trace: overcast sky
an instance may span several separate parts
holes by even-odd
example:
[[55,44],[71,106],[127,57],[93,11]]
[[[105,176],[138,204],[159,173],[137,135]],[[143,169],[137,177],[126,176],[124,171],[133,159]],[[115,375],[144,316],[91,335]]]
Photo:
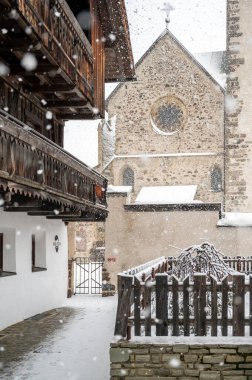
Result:
[[[225,46],[226,38],[225,34],[226,24],[226,0],[170,0],[169,3],[173,6],[174,10],[170,12],[170,20],[169,29],[189,51],[194,52],[225,50]],[[127,11],[133,52],[135,63],[139,59],[165,28],[165,22],[166,14],[162,9],[166,8],[166,1],[162,0],[125,0]],[[72,121],[67,123],[65,130],[65,148],[80,159],[91,166],[97,165],[97,122]],[[111,90],[108,86],[107,93]]]

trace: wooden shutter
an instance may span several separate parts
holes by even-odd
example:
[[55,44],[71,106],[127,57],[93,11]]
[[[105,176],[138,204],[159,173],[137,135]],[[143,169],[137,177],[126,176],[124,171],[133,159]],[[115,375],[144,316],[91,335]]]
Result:
[[32,238],[32,267],[35,267],[35,253],[36,249],[35,240],[35,236],[33,233]]

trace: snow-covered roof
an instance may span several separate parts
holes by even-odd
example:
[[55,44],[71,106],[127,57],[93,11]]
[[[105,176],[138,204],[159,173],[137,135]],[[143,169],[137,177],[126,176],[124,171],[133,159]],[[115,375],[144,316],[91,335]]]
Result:
[[230,212],[226,212],[220,220],[219,220],[217,225],[219,226],[236,227],[252,227],[252,213]]
[[186,203],[191,203],[200,202],[194,200],[195,195],[197,190],[197,185],[188,185],[184,186],[156,186],[142,187],[135,201],[135,204],[163,204]]
[[107,192],[110,193],[127,193],[127,194],[131,192],[132,192],[132,186],[120,186],[108,185]]

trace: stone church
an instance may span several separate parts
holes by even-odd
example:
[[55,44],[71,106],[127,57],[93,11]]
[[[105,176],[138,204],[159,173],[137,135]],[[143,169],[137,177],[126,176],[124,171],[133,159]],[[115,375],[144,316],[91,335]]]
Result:
[[[105,234],[104,238],[106,250],[105,264],[115,285],[118,272],[161,256],[174,256],[189,245],[210,241],[227,256],[250,256],[252,251],[251,227],[252,223],[252,203],[251,130],[252,106],[250,101],[252,56],[250,45],[252,26],[249,21],[252,16],[252,1],[228,1],[227,26],[227,50],[225,56],[225,70],[227,77],[225,89],[210,71],[185,49],[170,31],[166,30],[152,45],[136,65],[136,82],[119,84],[107,100],[108,118],[99,126],[99,170],[108,178],[110,183],[108,197],[109,216],[105,224]],[[223,72],[224,60],[222,54],[216,68]]]

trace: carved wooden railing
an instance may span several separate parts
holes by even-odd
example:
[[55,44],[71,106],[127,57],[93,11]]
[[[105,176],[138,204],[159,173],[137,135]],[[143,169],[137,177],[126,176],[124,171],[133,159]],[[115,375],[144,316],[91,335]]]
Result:
[[91,102],[93,98],[93,55],[92,48],[84,33],[69,8],[66,2],[61,0],[16,0],[16,6],[19,13],[34,30],[41,40],[43,47],[45,47],[56,62],[67,74]]
[[84,204],[92,204],[98,207],[106,207],[106,191],[107,182],[105,178],[86,166],[86,165],[40,134],[29,127],[8,116],[11,121],[6,121],[6,119],[0,116],[0,178],[32,188],[41,191],[48,191],[53,195],[60,196],[70,201],[78,202]]

